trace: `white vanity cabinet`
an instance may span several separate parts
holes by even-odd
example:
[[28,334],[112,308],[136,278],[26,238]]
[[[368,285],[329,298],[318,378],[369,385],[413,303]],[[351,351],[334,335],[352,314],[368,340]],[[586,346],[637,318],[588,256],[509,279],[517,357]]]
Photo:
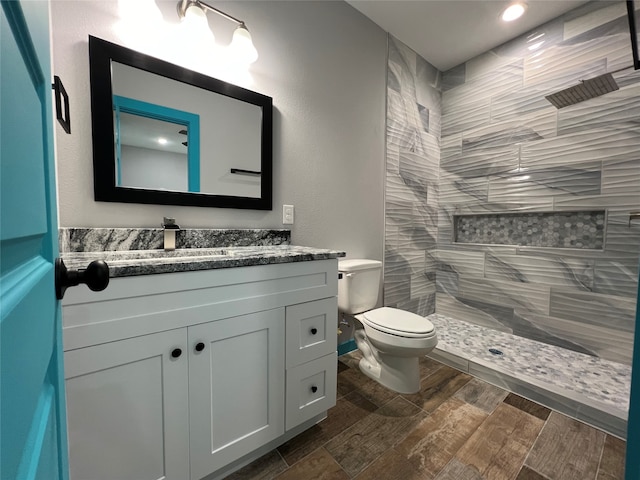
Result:
[[337,382],[337,310],[336,297],[286,307],[286,334],[287,350],[286,361],[287,365],[286,376],[286,428],[290,429],[335,405]]
[[284,434],[284,308],[239,317],[188,327],[188,342],[192,352],[189,361],[189,407],[191,414],[189,420],[191,463],[191,479],[197,480],[245,455]]
[[189,467],[188,359],[184,353],[175,359],[171,352],[186,345],[186,328],[157,333],[65,352],[65,368],[68,421],[70,478],[74,480],[163,479],[183,478]]
[[313,261],[177,273],[113,278],[107,291],[95,293],[84,289],[70,289],[63,301],[64,336],[71,480],[165,479],[172,480],[218,478],[315,424],[336,401],[337,260]]

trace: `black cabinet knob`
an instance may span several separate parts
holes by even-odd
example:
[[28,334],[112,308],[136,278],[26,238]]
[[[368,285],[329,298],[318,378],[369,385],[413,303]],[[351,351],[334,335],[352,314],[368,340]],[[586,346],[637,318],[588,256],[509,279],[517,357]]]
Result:
[[312,335],[316,335],[318,330],[316,329],[318,328],[313,327],[315,328],[311,328],[310,331]]
[[196,344],[195,349],[198,352],[200,352],[204,350],[205,346],[206,345],[202,342],[200,342]]
[[57,299],[62,299],[67,288],[84,283],[93,291],[102,291],[109,285],[109,268],[106,262],[99,260],[94,261],[89,264],[86,269],[68,270],[61,258],[57,258],[55,262],[55,287]]
[[181,356],[182,352],[183,351],[179,348],[174,348],[176,349],[172,350],[171,355],[173,358],[177,358]]
[[312,393],[316,393],[318,389],[318,387],[314,385],[314,386],[311,387],[311,389]]

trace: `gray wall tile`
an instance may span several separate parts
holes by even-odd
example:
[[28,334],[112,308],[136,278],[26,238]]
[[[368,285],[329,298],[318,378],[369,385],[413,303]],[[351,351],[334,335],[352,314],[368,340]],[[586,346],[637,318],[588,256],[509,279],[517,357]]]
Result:
[[530,283],[525,284],[518,282],[478,278],[465,276],[463,275],[459,277],[459,285],[458,292],[456,296],[471,300],[475,300],[509,307],[520,310],[535,312],[539,314],[549,314],[550,290],[548,286]]
[[594,292],[633,298],[638,289],[638,277],[639,273],[637,257],[629,255],[628,257],[616,259],[616,261],[598,260],[595,261],[594,277]]
[[626,5],[622,2],[616,2],[604,8],[598,9],[597,11],[591,12],[572,18],[567,19],[564,23],[564,39],[567,40],[590,32],[599,27],[619,18],[624,18],[627,14]]
[[640,147],[640,127],[617,126],[612,124],[605,128],[596,128],[572,133],[549,139],[545,139],[522,144],[520,166],[522,168],[538,168],[598,161],[629,160],[637,160]]
[[531,197],[546,197],[551,196],[555,197],[585,195],[599,195],[601,191],[601,174],[602,166],[601,162],[595,162],[588,164],[577,164],[573,166],[559,166],[540,169],[530,169],[525,172],[518,172],[489,177],[488,201],[495,202],[525,200]]
[[584,291],[592,291],[594,283],[594,270],[595,260],[579,258],[567,258],[562,256],[548,257],[488,253],[486,257],[485,270],[485,277],[492,279],[498,279],[524,283],[533,283],[550,287],[568,287]]
[[488,201],[488,195],[489,181],[487,177],[465,178],[458,175],[446,173],[442,171],[439,178],[439,198],[441,203],[452,204],[470,203],[479,201],[484,203]]
[[453,155],[440,159],[440,166],[447,174],[454,174],[466,178],[470,178],[510,172],[518,168],[519,162],[519,145],[515,144],[512,145],[502,146],[490,149],[478,149],[471,151],[463,152],[457,155]]
[[640,170],[639,166],[640,160],[640,152],[638,152],[637,158],[632,160],[627,160],[613,161],[607,160],[603,161],[602,172],[602,189],[601,193],[604,195],[611,194],[620,194],[622,193],[636,196],[638,201],[634,200],[630,203],[635,203],[640,207]]
[[623,332],[633,333],[635,322],[635,303],[633,299],[617,296],[580,292],[570,290],[551,288],[550,315],[591,325],[602,326],[619,330]]
[[436,310],[439,314],[474,324],[491,328],[502,332],[513,333],[512,329],[507,326],[508,321],[513,314],[513,310],[508,308],[497,305],[484,304],[480,302],[469,301],[441,293],[436,293]]
[[[461,109],[454,110],[448,113],[443,113],[442,118],[442,136],[447,136],[456,134],[468,129],[487,124],[490,122],[490,98],[469,103],[465,110]],[[447,104],[443,102],[444,106]]]
[[[573,84],[577,84],[581,78],[590,78],[586,75],[592,75],[591,67],[597,60],[606,60],[607,71],[611,71],[617,68],[621,68],[629,64],[629,40],[628,33],[611,36],[607,36],[585,41],[577,44],[558,44],[542,50],[535,55],[530,55],[524,58],[524,86],[530,86],[551,81],[556,78],[560,82],[566,81],[567,77],[573,77]],[[569,86],[565,84],[559,88]]]
[[601,128],[609,126],[613,123],[639,127],[640,123],[637,113],[640,108],[640,85],[636,84],[591,100],[563,108],[558,113],[558,134],[562,135],[592,128]]
[[394,79],[388,90],[387,125],[387,159],[385,191],[385,243],[384,304],[424,315],[432,314],[435,309],[435,262],[426,252],[436,247],[438,215],[438,184],[440,152],[441,96],[440,89],[441,73],[396,38],[389,37],[388,75]]
[[598,357],[617,362],[630,364],[633,350],[633,337],[626,331],[604,325],[593,325],[564,318],[545,316],[527,312],[527,319],[534,325],[554,335],[582,346]]
[[[628,33],[624,24],[625,3],[593,2],[443,74],[442,127],[437,234],[438,250],[431,254],[436,262],[436,312],[619,362],[628,362],[631,319],[635,303],[640,245],[640,225],[628,227],[629,212],[640,209],[640,125],[635,114],[640,106],[640,72],[616,73],[621,90],[562,110],[557,110],[543,97],[591,77],[629,64]],[[453,215],[604,210],[608,212],[598,249],[559,248],[537,247],[529,242],[517,247],[453,243]],[[527,299],[526,288],[545,289]],[[484,252],[486,259],[483,269],[474,260]],[[530,50],[536,35],[545,42]],[[551,313],[539,310],[547,305]]]
[[477,277],[483,277],[484,273],[485,256],[485,252],[474,252],[458,250],[447,250],[439,249],[428,252],[428,256],[433,258],[437,271],[454,272],[459,274]]
[[[618,362],[629,363],[640,250],[640,225],[628,226],[629,211],[640,210],[640,123],[636,114],[640,106],[640,72],[616,73],[621,90],[565,109],[555,110],[544,96],[630,62],[624,3],[592,2],[442,74],[394,38],[390,38],[387,137],[385,303],[416,312],[435,311],[458,319]],[[587,210],[607,210],[606,222],[596,232],[598,239],[583,240],[595,250],[580,249],[577,242],[549,242],[550,247],[539,247],[525,237],[520,247],[453,243],[453,215],[520,214],[521,220],[529,212],[571,212]]]

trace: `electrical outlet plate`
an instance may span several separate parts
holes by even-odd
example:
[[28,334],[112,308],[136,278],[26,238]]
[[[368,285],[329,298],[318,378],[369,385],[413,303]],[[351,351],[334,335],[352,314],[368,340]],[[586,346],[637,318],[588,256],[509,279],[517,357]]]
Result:
[[294,224],[294,206],[292,205],[283,205],[283,224],[287,225],[291,225]]

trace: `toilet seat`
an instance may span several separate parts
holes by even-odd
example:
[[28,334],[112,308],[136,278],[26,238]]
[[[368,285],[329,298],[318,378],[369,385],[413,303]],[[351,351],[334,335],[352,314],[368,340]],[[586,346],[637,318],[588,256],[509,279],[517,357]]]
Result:
[[388,307],[383,307],[363,313],[360,317],[363,322],[368,326],[382,332],[401,337],[412,338],[427,338],[435,335],[435,330],[433,324],[425,318],[410,312]]

